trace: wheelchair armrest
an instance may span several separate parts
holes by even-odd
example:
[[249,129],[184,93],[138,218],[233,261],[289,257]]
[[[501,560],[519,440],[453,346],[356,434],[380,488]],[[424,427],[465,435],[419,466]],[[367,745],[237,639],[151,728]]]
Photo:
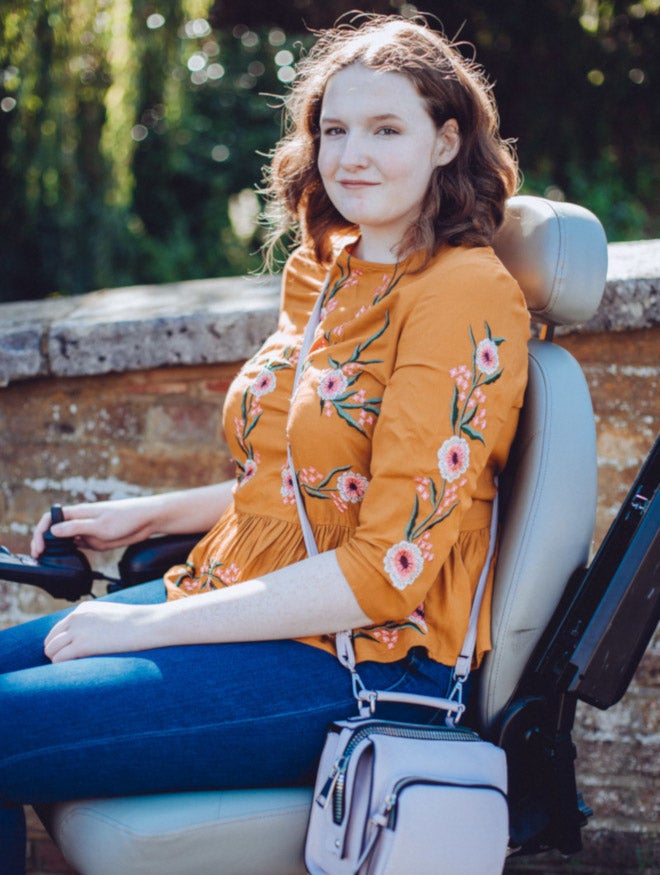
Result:
[[170,535],[159,536],[131,545],[124,552],[118,564],[121,583],[109,587],[109,591],[125,588],[159,578],[172,566],[184,562],[192,549],[203,536],[203,532],[194,534]]

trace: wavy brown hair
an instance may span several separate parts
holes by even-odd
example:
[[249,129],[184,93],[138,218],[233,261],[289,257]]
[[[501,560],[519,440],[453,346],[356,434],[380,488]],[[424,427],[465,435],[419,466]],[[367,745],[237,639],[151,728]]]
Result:
[[424,100],[430,116],[438,128],[453,117],[458,123],[461,139],[459,153],[449,164],[434,170],[419,218],[411,226],[398,246],[398,258],[422,249],[429,259],[442,244],[488,246],[502,221],[506,199],[514,193],[518,184],[517,163],[510,143],[500,137],[498,115],[491,89],[481,67],[461,54],[457,45],[427,25],[425,20],[378,15],[361,17],[321,32],[311,50],[299,63],[293,87],[284,101],[286,134],[274,149],[264,191],[268,199],[266,216],[272,230],[265,249],[269,258],[281,237],[295,228],[299,242],[311,246],[321,263],[332,260],[334,237],[353,228],[336,209],[325,192],[317,166],[320,137],[319,122],[324,91],[331,76],[355,62],[381,72],[394,72],[407,76]]

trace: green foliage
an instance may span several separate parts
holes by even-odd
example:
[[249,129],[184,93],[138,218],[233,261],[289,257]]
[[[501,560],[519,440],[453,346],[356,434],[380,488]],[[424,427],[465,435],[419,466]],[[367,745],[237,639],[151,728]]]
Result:
[[236,199],[260,180],[266,154],[280,134],[280,116],[275,101],[263,95],[283,92],[283,61],[300,51],[281,30],[213,32],[205,19],[193,16],[198,3],[169,0],[155,6],[142,0],[40,0],[22,3],[2,19],[0,145],[3,191],[0,206],[0,300],[43,297],[52,294],[74,294],[105,286],[244,273],[260,265],[256,195]]
[[[0,0],[0,301],[84,292],[97,287],[243,273],[259,266],[258,201],[253,193],[267,154],[281,132],[277,98],[284,92],[307,25],[324,27],[357,2],[337,0],[322,5],[255,0],[246,5],[183,0]],[[579,201],[599,214],[611,240],[660,235],[660,56],[660,0],[512,0],[507,4],[496,0],[432,0],[424,6],[443,21],[446,33],[470,41],[493,79],[505,136],[516,138],[527,191]],[[387,12],[402,3],[376,0],[362,7]]]

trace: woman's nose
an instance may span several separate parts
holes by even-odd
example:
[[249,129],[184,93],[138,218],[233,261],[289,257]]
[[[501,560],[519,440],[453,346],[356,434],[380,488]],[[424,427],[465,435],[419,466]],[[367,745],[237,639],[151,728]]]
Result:
[[370,159],[364,138],[357,134],[350,134],[344,139],[343,149],[341,155],[341,164],[344,168],[349,169],[353,167],[363,167],[368,165]]

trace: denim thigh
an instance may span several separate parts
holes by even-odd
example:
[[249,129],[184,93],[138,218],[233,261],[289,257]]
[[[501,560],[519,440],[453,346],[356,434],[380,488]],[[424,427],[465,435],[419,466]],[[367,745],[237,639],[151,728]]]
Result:
[[[44,659],[40,646],[54,619],[46,618],[0,634],[0,655],[11,638],[11,658],[2,659],[4,674],[0,675],[0,803],[48,802],[90,796],[111,796],[175,790],[288,785],[312,782],[328,722],[356,713],[349,675],[332,654],[295,641],[174,646],[133,653],[93,657],[53,665]],[[425,658],[422,652],[413,652],[403,660],[391,664],[361,663],[360,673],[366,686],[431,695],[445,694],[452,671]],[[111,598],[131,602],[163,600],[162,581],[118,593]],[[419,712],[400,707],[398,717],[420,719]],[[39,656],[24,668],[28,650]]]

